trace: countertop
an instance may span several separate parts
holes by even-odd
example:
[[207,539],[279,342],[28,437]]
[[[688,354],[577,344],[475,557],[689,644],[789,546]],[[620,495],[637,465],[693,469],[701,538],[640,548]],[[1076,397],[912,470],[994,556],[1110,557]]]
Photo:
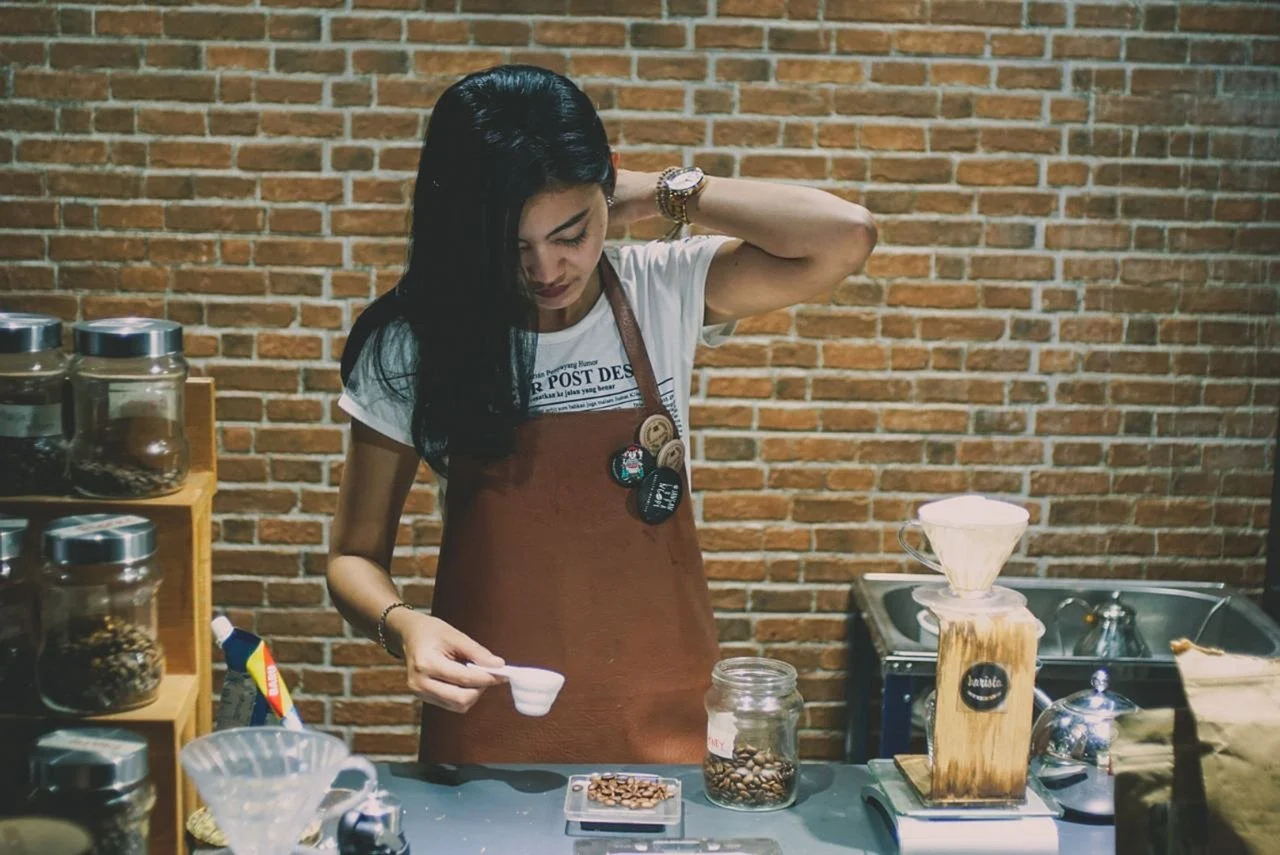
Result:
[[[601,833],[567,832],[563,809],[569,775],[605,771],[651,772],[681,780],[684,816],[682,833],[685,838],[767,837],[778,841],[786,855],[828,855],[856,853],[892,855],[897,851],[881,819],[864,804],[859,793],[870,777],[865,765],[802,763],[797,802],[786,810],[750,813],[718,808],[705,799],[700,766],[624,766],[612,769],[595,766],[498,766],[426,767],[407,763],[379,764],[379,782],[402,800],[405,810],[405,829],[414,855],[572,855],[574,840]],[[1114,827],[1059,821],[1060,853],[1113,853]],[[615,832],[607,836],[651,836]]]

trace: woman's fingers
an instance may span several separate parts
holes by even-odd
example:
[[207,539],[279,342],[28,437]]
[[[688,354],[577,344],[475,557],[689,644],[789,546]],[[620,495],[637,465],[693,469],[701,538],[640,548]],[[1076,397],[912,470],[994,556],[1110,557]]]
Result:
[[409,688],[425,702],[456,713],[465,713],[477,702],[483,693],[483,689],[467,688],[429,678],[420,682],[411,680]]
[[481,668],[469,667],[465,662],[474,662],[490,667],[501,667],[503,661],[473,639],[450,625],[433,617],[423,616],[421,621],[415,621],[415,630],[406,637],[405,650],[408,688],[425,702],[456,712],[466,712],[475,704],[484,690],[500,682],[500,678]]

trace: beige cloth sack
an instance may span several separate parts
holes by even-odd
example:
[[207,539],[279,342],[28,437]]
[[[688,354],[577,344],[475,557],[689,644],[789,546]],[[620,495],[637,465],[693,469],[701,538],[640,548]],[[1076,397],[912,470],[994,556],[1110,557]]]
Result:
[[1111,756],[1116,782],[1116,851],[1125,855],[1280,855],[1280,660],[1225,653],[1179,640],[1172,645],[1189,709],[1144,710],[1120,717]]

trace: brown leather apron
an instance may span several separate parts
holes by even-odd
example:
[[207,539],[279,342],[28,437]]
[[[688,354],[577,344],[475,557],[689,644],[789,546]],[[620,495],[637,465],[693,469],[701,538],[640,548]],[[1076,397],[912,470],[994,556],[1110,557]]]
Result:
[[652,526],[637,517],[634,492],[617,485],[608,474],[612,455],[635,438],[640,423],[650,414],[666,414],[634,313],[608,259],[601,256],[600,278],[641,392],[643,408],[540,415],[517,427],[514,454],[498,462],[451,458],[446,503],[446,519],[431,612],[515,665],[532,665],[561,671],[568,678],[552,710],[545,718],[526,717],[515,712],[508,686],[491,687],[467,714],[457,714],[424,704],[419,755],[423,762],[698,763],[705,752],[706,716],[703,699],[719,649],[683,466],[680,473],[686,496],[671,518]]

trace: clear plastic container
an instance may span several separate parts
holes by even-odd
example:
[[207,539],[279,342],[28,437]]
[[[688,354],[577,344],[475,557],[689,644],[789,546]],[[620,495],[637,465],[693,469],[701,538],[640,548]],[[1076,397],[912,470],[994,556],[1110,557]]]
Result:
[[151,814],[155,801],[155,787],[149,780],[147,741],[139,735],[121,728],[78,728],[53,731],[37,739],[31,758],[32,784],[31,809],[40,814],[71,821],[85,829],[94,839],[93,855],[147,855]]
[[796,688],[797,672],[789,663],[766,658],[742,657],[723,660],[713,668],[711,688],[705,697],[708,716],[707,752],[703,764],[703,777],[708,799],[719,806],[742,810],[771,810],[788,807],[795,800],[799,766],[797,732],[804,701]]
[[41,578],[41,622],[42,646],[37,662],[37,682],[41,699],[51,710],[71,714],[97,714],[139,708],[155,700],[164,674],[164,651],[158,638],[156,593],[160,582],[160,571],[151,562],[156,549],[156,528],[149,520],[135,515],[89,514],[55,519],[44,530],[45,561]]
[[182,327],[175,322],[140,318],[121,318],[78,323],[75,327],[75,356],[68,371],[74,391],[75,429],[69,453],[71,479],[76,490],[84,495],[109,498],[139,498],[163,495],[179,490],[189,470],[189,449],[184,420],[184,391],[189,368],[182,354]]
[[61,322],[55,317],[40,314],[0,312],[0,474],[0,495],[61,494],[68,491],[67,470],[67,442],[64,434],[63,415],[67,361],[61,350]]
[[35,591],[22,556],[22,548],[27,529],[27,519],[0,515],[0,711],[29,711],[39,706],[35,683],[35,666],[37,646]]

